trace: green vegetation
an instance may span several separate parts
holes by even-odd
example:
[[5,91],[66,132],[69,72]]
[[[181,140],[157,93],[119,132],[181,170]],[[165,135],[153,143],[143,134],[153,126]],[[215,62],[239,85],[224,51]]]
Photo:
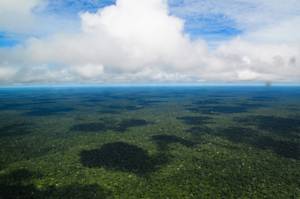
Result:
[[190,88],[118,88],[30,89],[0,90],[0,198],[7,199],[73,199],[154,198],[190,199],[209,198],[300,198],[300,88],[207,88]]

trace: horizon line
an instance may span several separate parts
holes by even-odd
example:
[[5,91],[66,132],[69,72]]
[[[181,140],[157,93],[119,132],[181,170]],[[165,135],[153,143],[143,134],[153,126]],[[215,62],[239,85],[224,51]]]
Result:
[[300,87],[300,83],[274,83],[270,84],[266,83],[115,83],[93,84],[82,84],[78,83],[80,84],[20,84],[4,85],[0,85],[0,88],[52,88],[50,87],[54,88],[83,87],[87,87],[85,88],[92,87]]

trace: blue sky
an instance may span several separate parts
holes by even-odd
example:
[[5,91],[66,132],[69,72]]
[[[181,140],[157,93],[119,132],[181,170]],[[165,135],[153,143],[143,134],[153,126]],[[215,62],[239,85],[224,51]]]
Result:
[[19,41],[16,39],[19,37],[13,36],[13,37],[8,35],[8,34],[4,32],[0,32],[0,46],[4,47],[8,47],[15,46]]
[[51,0],[45,9],[46,12],[50,12],[56,14],[67,14],[72,15],[76,18],[77,13],[84,11],[95,12],[100,8],[111,5],[115,3],[115,0],[76,0],[78,1],[70,0]]

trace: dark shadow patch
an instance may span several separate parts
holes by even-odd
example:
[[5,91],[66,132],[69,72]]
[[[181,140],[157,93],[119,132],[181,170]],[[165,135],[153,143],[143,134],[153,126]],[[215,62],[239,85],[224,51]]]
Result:
[[118,110],[123,111],[121,110],[125,111],[123,110],[132,111],[138,110],[143,108],[143,107],[139,105],[135,106],[131,105],[123,105],[125,106],[119,105],[111,105],[106,108],[113,110]]
[[300,129],[300,119],[292,118],[287,118],[271,116],[248,116],[250,117],[242,118],[236,118],[235,121],[236,121],[243,124],[250,125],[255,125],[259,128],[268,132],[273,133],[284,135],[292,135],[295,133],[299,133]]
[[108,114],[121,114],[121,111],[110,109],[103,109],[99,111],[99,113]]
[[166,151],[169,147],[170,144],[175,144],[177,143],[187,147],[192,147],[196,145],[197,144],[193,142],[173,135],[155,135],[150,138],[155,142],[158,147],[159,151]]
[[205,100],[200,100],[193,103],[193,104],[200,105],[216,104],[220,104],[221,103],[220,99],[207,99]]
[[192,134],[193,135],[197,136],[211,133],[214,131],[212,129],[206,126],[194,126],[196,127],[189,128],[187,131],[187,132]]
[[144,126],[150,124],[150,123],[145,120],[139,119],[130,119],[119,122],[118,121],[106,118],[102,118],[100,122],[87,123],[79,124],[74,125],[70,130],[72,131],[89,132],[104,132],[108,130],[116,131],[120,132],[124,132],[130,128],[133,127],[137,127]]
[[112,105],[103,107],[102,108],[99,112],[99,113],[110,114],[119,114],[125,111],[133,111],[138,110],[143,108],[143,106],[139,105],[133,106],[135,105],[129,105],[125,106],[119,105]]
[[214,105],[206,104],[202,103],[204,104],[197,104],[200,106],[195,106],[189,107],[186,109],[192,112],[207,114],[227,114],[240,113],[247,112],[250,110],[267,106],[263,104],[245,103],[241,103],[234,105],[230,106],[222,105]]
[[6,185],[8,184],[0,184],[0,198],[5,199],[30,199],[41,198],[39,190],[37,190],[33,184],[26,185],[18,184]]
[[26,169],[18,169],[20,170],[15,170],[8,174],[0,176],[0,182],[1,184],[5,183],[8,184],[12,182],[13,183],[17,182],[19,183],[27,181],[31,182],[29,181],[34,177],[38,175]]
[[40,100],[42,101],[31,99],[31,101],[26,103],[23,103],[23,106],[27,108],[33,107],[35,106],[48,105],[52,105],[53,107],[53,104],[57,104],[57,101],[49,100],[51,99],[47,100]]
[[300,159],[300,144],[292,141],[280,140],[275,140],[269,137],[265,136],[263,136],[254,141],[253,144],[255,146],[262,149],[266,149],[271,150],[281,156],[289,158]]
[[230,140],[231,141],[239,143],[239,142],[246,143],[252,143],[252,140],[257,138],[257,132],[253,130],[248,128],[238,127],[229,127],[231,128],[227,128],[219,130],[218,131],[216,134],[219,136],[224,137]]
[[103,145],[100,149],[88,150],[82,151],[80,154],[81,163],[85,166],[91,168],[96,167],[103,167],[107,169],[113,170],[117,170],[127,172],[131,172],[135,173],[139,175],[144,175],[157,169],[159,165],[163,164],[167,159],[161,155],[150,157],[147,151],[137,146],[122,142],[114,142],[116,143],[111,143]]
[[97,96],[93,97],[88,97],[82,100],[83,102],[92,103],[97,103],[105,101],[105,100],[102,96],[98,97]]
[[24,104],[20,104],[14,103],[13,104],[9,103],[5,104],[6,103],[2,103],[0,106],[0,110],[2,111],[15,110],[22,110],[26,108]]
[[62,114],[73,111],[75,109],[71,108],[66,108],[62,107],[56,108],[58,107],[55,107],[51,108],[37,108],[31,111],[25,113],[25,115],[30,116],[47,116],[59,114]]
[[126,109],[124,110],[132,111],[139,110],[143,108],[143,106],[139,105],[135,105],[137,106],[129,106],[123,107]]
[[[217,98],[221,100],[221,99],[228,98],[232,98],[233,96],[231,92],[231,95],[227,94],[211,94],[207,95],[208,97],[213,98]],[[221,90],[220,92],[222,92]]]
[[188,116],[184,117],[180,117],[176,119],[182,120],[185,123],[189,125],[200,125],[209,123],[208,121],[212,119],[211,117],[201,116]]
[[263,135],[258,132],[248,128],[232,127],[231,128],[221,129],[216,132],[217,137],[218,136],[223,137],[233,142],[237,143],[241,143],[253,146],[260,149],[265,150],[270,150],[279,155],[287,158],[300,159],[300,145],[297,143],[293,141],[285,140],[277,140],[271,137]]
[[165,101],[155,100],[138,100],[137,103],[138,105],[143,106],[150,106],[160,103]]
[[127,120],[124,120],[122,121],[118,124],[117,125],[114,129],[115,131],[124,132],[128,129],[132,127],[138,127],[145,126],[151,123],[148,122],[148,121],[140,119],[131,119]]
[[59,198],[68,199],[103,199],[108,198],[109,192],[100,187],[99,185],[95,184],[88,185],[72,184],[72,185],[56,188],[58,187],[48,187],[45,191],[41,193],[42,197],[39,198],[48,198],[55,199]]
[[37,175],[25,169],[21,169],[12,172],[12,173],[0,176],[0,198],[3,199],[55,199],[59,198],[70,199],[80,199],[84,198],[89,199],[105,199],[110,194],[98,185],[85,185],[73,184],[68,186],[58,187],[47,187],[42,189],[38,189],[32,182],[34,178],[41,177],[41,175]]
[[201,108],[200,107],[200,111],[205,114],[217,114],[221,113],[223,114],[240,113],[247,112],[248,110],[248,108],[244,106],[210,106]]
[[16,170],[8,174],[2,175],[0,177],[0,198],[7,199],[27,199],[36,198],[38,191],[34,186],[32,183],[32,179],[35,175],[33,173],[25,169],[19,169],[21,170]]
[[71,131],[75,131],[88,132],[94,132],[105,131],[107,130],[107,126],[104,123],[100,122],[98,123],[87,123],[74,125],[71,129]]
[[16,123],[18,124],[5,125],[7,126],[0,127],[0,137],[6,137],[19,136],[26,135],[31,133],[29,129],[29,127],[30,125],[26,123]]
[[265,107],[269,107],[268,106],[267,104],[259,103],[260,104],[256,103],[239,103],[239,106],[247,108],[248,110],[253,109],[261,108]]
[[30,103],[32,104],[30,105],[36,105],[36,104],[40,105],[45,104],[56,104],[57,102],[57,100],[53,99],[42,99],[38,100],[31,100],[35,102]]

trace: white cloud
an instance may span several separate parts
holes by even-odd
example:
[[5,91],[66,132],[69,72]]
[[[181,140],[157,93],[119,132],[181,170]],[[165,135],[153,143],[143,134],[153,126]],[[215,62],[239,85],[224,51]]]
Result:
[[[90,82],[185,82],[212,81],[300,81],[300,50],[299,40],[290,33],[294,23],[289,24],[284,22],[278,28],[272,23],[265,29],[250,28],[249,34],[245,34],[238,38],[222,43],[214,50],[209,50],[205,41],[201,40],[191,40],[184,30],[184,21],[177,17],[170,15],[166,0],[118,0],[116,4],[100,10],[96,13],[81,13],[81,31],[77,33],[71,33],[61,32],[46,38],[34,38],[29,40],[22,46],[0,51],[0,60],[18,70],[17,74],[10,77],[10,81],[21,82],[75,82],[79,81]],[[272,33],[279,35],[286,31],[284,38],[279,42],[277,37],[267,36]],[[9,81],[2,78],[2,82]],[[291,36],[292,40],[286,40]]]
[[81,77],[85,79],[93,79],[99,77],[97,78],[102,78],[100,77],[103,73],[103,66],[101,65],[94,65],[86,64],[88,65],[76,66],[74,68],[74,72],[80,76]]
[[25,33],[28,29],[32,29],[32,28],[35,24],[36,19],[33,13],[33,9],[37,7],[37,6],[41,4],[42,0],[1,0],[0,3],[0,25],[1,29],[6,31],[21,32],[25,31]]
[[4,66],[0,66],[0,83],[1,81],[5,81],[9,80],[16,74],[16,70],[13,68]]
[[49,35],[61,30],[62,28],[66,32],[73,32],[77,30],[76,25],[78,25],[75,20],[66,16],[59,16],[54,13],[47,12],[47,6],[51,0],[0,0],[0,31],[7,33],[7,35],[17,36],[23,38],[32,36],[36,36],[40,37],[45,35]]
[[243,37],[248,40],[258,42],[279,43],[298,44],[299,46],[300,42],[300,13],[299,16],[293,17],[285,20],[279,21],[277,21],[277,23],[264,26],[264,27],[254,31],[250,31],[246,33]]

